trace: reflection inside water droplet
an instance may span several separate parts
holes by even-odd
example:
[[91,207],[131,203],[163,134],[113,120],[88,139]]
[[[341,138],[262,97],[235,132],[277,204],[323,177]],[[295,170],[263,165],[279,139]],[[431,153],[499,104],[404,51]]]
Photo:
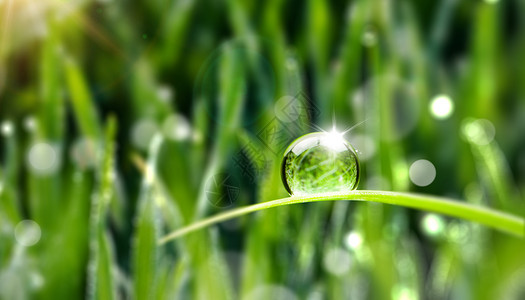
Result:
[[356,189],[359,181],[359,164],[357,156],[352,146],[345,140],[341,134],[334,132],[318,132],[305,135],[299,138],[292,143],[285,152],[282,163],[281,170],[282,179],[286,189],[292,195],[303,195],[327,192],[341,192],[350,191]]

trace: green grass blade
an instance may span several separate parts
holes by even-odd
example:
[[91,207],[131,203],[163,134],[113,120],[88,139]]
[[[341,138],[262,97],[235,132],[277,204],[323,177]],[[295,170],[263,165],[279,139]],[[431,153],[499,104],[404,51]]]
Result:
[[159,255],[158,249],[155,245],[158,237],[159,227],[157,208],[155,203],[158,191],[154,185],[156,173],[156,165],[159,149],[162,143],[162,138],[159,136],[155,136],[150,147],[150,157],[147,164],[145,179],[138,205],[136,229],[135,235],[133,256],[134,278],[134,295],[136,299],[150,299],[154,296],[157,274],[157,262]]
[[71,58],[65,62],[66,77],[69,88],[70,96],[75,116],[80,130],[84,136],[95,139],[101,136],[101,130],[99,126],[99,121],[97,113],[92,103],[88,85],[82,73],[81,69],[75,61]]
[[92,247],[91,259],[90,264],[94,269],[90,270],[90,296],[93,299],[116,299],[116,289],[114,281],[113,270],[115,264],[112,244],[107,231],[107,220],[110,202],[114,195],[112,175],[114,171],[114,155],[115,147],[114,140],[116,133],[116,119],[110,118],[107,125],[104,149],[100,164],[98,176],[98,188],[97,192],[93,198],[93,202],[90,229],[91,231],[90,236]]
[[358,200],[376,202],[401,206],[439,213],[472,221],[477,222],[501,231],[523,237],[525,237],[525,219],[509,214],[487,208],[445,198],[409,193],[382,191],[359,190],[346,193],[330,193],[307,196],[284,198],[256,204],[236,209],[202,220],[191,225],[180,229],[165,236],[158,241],[160,245],[191,232],[227,220],[250,213],[270,208],[292,204],[325,201],[352,200]]

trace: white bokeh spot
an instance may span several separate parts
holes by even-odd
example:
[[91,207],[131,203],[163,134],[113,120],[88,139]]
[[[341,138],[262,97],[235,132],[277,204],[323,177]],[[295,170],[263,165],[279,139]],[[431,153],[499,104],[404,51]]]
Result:
[[332,274],[336,276],[340,276],[346,273],[350,270],[351,264],[351,257],[349,252],[343,249],[339,248],[332,248],[327,251],[324,256],[323,263],[324,268],[327,272]]
[[30,168],[36,173],[43,174],[49,174],[55,172],[59,167],[57,150],[51,145],[47,143],[43,142],[37,142],[31,146],[27,157]]
[[39,225],[35,222],[31,220],[23,220],[16,225],[14,232],[15,238],[18,243],[23,246],[28,247],[35,245],[40,240],[41,234],[41,230]]
[[13,123],[10,121],[5,121],[0,125],[1,127],[1,132],[3,136],[7,137],[12,135],[14,131]]
[[362,246],[363,242],[363,240],[361,234],[356,231],[352,231],[348,233],[345,238],[345,243],[348,248],[354,250],[358,249]]
[[133,125],[131,133],[131,138],[133,145],[142,150],[147,150],[152,139],[155,134],[158,130],[158,127],[156,122],[150,119],[143,119],[138,121]]
[[410,167],[409,172],[410,179],[416,186],[427,186],[431,184],[434,180],[436,176],[436,170],[434,166],[430,161],[423,159],[415,161]]
[[91,139],[87,138],[80,138],[73,143],[70,154],[72,159],[80,168],[84,169],[91,168],[95,166],[97,161],[97,145],[95,141]]
[[429,213],[424,216],[421,221],[421,226],[424,232],[431,236],[436,236],[440,234],[444,231],[445,227],[444,219],[440,216],[435,214]]
[[170,139],[177,141],[181,141],[186,140],[191,136],[192,132],[191,127],[187,119],[183,116],[179,114],[173,114],[168,117],[164,121],[162,129],[165,136]]
[[442,120],[445,119],[449,118],[452,114],[454,109],[454,104],[450,97],[447,95],[441,94],[443,95],[438,95],[433,98],[430,104],[430,112],[434,118]]

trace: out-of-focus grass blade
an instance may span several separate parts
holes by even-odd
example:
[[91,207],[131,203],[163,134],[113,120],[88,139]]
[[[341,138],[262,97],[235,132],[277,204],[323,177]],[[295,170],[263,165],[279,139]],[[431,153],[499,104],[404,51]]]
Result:
[[38,114],[38,124],[37,131],[44,137],[54,142],[62,142],[65,131],[65,127],[63,123],[65,112],[62,89],[62,69],[58,67],[61,62],[60,52],[59,31],[56,24],[49,17],[49,34],[44,41],[43,48],[41,52],[39,85],[40,84],[39,98],[42,104]]
[[170,280],[169,284],[167,284],[164,296],[169,299],[181,298],[183,294],[183,290],[184,286],[188,279],[189,275],[189,269],[188,263],[186,258],[180,258],[177,263],[173,268],[169,278]]
[[158,192],[154,185],[155,177],[157,174],[157,161],[160,147],[162,143],[162,138],[158,135],[153,138],[150,148],[149,157],[146,168],[146,172],[141,190],[141,194],[138,203],[133,246],[133,269],[134,279],[133,283],[134,297],[137,299],[150,299],[154,296],[156,288],[158,271],[157,265],[159,256],[157,244],[160,223],[155,202],[158,196]]
[[[56,226],[51,229],[43,229],[43,236],[39,244],[38,261],[45,283],[42,288],[37,294],[37,299],[68,298],[75,298],[85,292],[85,283],[86,263],[88,259],[89,219],[89,210],[92,193],[93,182],[91,173],[78,170],[66,173],[68,179],[64,193],[71,202],[62,204],[62,212]],[[67,249],[67,251],[57,251],[57,249]],[[62,284],[68,282],[67,286]],[[60,289],[55,288],[62,285]]]
[[214,134],[216,137],[209,163],[205,172],[199,195],[194,219],[200,218],[205,212],[207,202],[205,188],[206,181],[213,176],[223,167],[223,163],[228,160],[228,155],[233,149],[235,138],[235,132],[240,125],[242,108],[244,104],[246,84],[244,76],[245,72],[243,65],[243,52],[235,48],[233,44],[229,43],[224,45],[224,51],[220,59],[220,72],[216,74],[219,83],[220,89],[218,97],[219,117],[219,123]]
[[69,89],[69,93],[76,121],[83,135],[89,138],[96,140],[101,137],[101,130],[99,124],[99,118],[96,110],[92,102],[88,85],[77,62],[72,58],[68,58],[65,63],[66,78]]
[[165,19],[166,22],[162,28],[162,35],[165,39],[161,41],[161,45],[159,48],[159,55],[157,56],[159,61],[159,67],[168,66],[172,66],[179,59],[181,51],[184,47],[181,47],[188,32],[190,22],[196,2],[192,1],[174,1],[170,3],[168,2],[169,7]]
[[332,101],[327,101],[328,93],[326,82],[326,77],[332,43],[330,16],[328,2],[320,0],[309,0],[307,6],[307,30],[304,31],[306,45],[307,49],[313,63],[314,76],[313,81],[315,98],[320,107],[322,119],[328,120],[333,109],[330,105]]
[[462,96],[466,99],[465,104],[459,108],[462,115],[466,116],[481,117],[487,118],[494,115],[498,110],[496,98],[502,76],[496,76],[497,72],[499,45],[501,44],[499,40],[500,32],[499,5],[477,5],[476,8],[474,22],[474,33],[471,46],[471,58],[469,66],[469,74],[473,74],[467,80],[467,84],[462,91]]
[[247,7],[247,3],[243,1],[235,0],[228,0],[228,11],[230,15],[229,18],[232,24],[232,26],[237,36],[245,37],[251,35],[253,30],[251,23],[249,21],[250,19],[246,7]]
[[227,269],[223,253],[219,246],[220,245],[216,239],[210,238],[209,234],[202,232],[188,239],[188,249],[192,254],[191,260],[192,260],[191,270],[194,271],[194,280],[193,291],[195,299],[215,299],[220,300],[233,299],[231,277]]
[[89,282],[90,289],[89,296],[93,299],[116,299],[116,286],[114,280],[114,269],[115,267],[113,246],[107,231],[107,220],[110,203],[114,193],[114,184],[113,180],[115,175],[114,165],[116,126],[116,120],[111,116],[108,121],[103,151],[100,160],[100,166],[98,172],[98,186],[97,191],[93,196],[93,202],[91,215],[90,234],[90,244],[91,250]]
[[[15,129],[11,135],[0,137],[3,141],[5,147],[4,151],[5,155],[4,162],[5,160],[5,170],[0,166],[0,209],[4,215],[12,224],[16,224],[20,219],[20,208],[18,204],[18,193],[16,188],[18,184],[18,171],[20,166],[19,153],[19,149],[17,143],[17,134]],[[14,125],[10,123],[12,127]]]
[[333,109],[336,114],[336,119],[347,120],[352,108],[349,101],[349,96],[359,83],[361,70],[362,40],[363,32],[365,28],[365,15],[366,1],[357,1],[348,6],[346,17],[345,35],[341,45],[341,52],[338,58],[338,66],[334,73],[332,83],[332,95]]
[[497,202],[495,203],[497,207],[507,210],[521,209],[523,212],[523,206],[519,201],[518,189],[512,184],[514,181],[510,172],[508,164],[498,144],[494,141],[490,141],[487,125],[488,121],[471,119],[467,119],[463,121],[462,132],[468,143],[474,156],[475,162],[479,176],[493,195]]
[[133,111],[135,115],[135,118],[147,117],[156,120],[161,120],[165,118],[171,110],[169,101],[164,101],[167,99],[161,99],[161,96],[159,92],[159,86],[155,77],[155,72],[149,64],[147,60],[141,59],[134,64],[133,71],[131,78],[131,84]]
[[6,183],[5,176],[0,167],[0,226],[5,229],[0,234],[0,266],[4,266],[11,255],[14,243],[12,232],[15,226],[20,220],[19,210],[17,206],[17,202],[14,196],[16,190],[11,189]]
[[93,299],[116,299],[116,291],[113,274],[114,262],[114,252],[111,246],[111,242],[107,233],[103,231],[98,231],[97,236],[97,242],[98,248],[97,252],[96,271],[95,292],[93,295]]

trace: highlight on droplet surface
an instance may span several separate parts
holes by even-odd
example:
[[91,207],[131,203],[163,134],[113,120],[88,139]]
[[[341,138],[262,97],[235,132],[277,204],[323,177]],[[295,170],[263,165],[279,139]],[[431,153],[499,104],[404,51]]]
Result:
[[21,245],[27,247],[35,245],[40,239],[41,235],[41,230],[39,225],[35,221],[29,220],[23,220],[18,223],[15,228],[14,233],[16,241]]
[[454,105],[451,99],[448,95],[441,94],[434,97],[431,102],[429,107],[430,111],[430,112],[434,118],[442,120],[445,119],[449,118],[452,114],[454,109]]
[[357,188],[359,180],[359,161],[354,149],[343,137],[340,133],[334,131],[332,132],[319,132],[307,134],[295,140],[286,150],[283,159],[281,167],[281,176],[285,187],[290,195],[304,195],[328,192],[346,192],[351,191]]
[[58,168],[59,164],[57,150],[51,145],[47,143],[43,142],[37,142],[31,146],[27,158],[28,163],[30,168],[36,173],[44,175],[49,174],[55,172]]
[[429,160],[421,159],[416,161],[410,166],[409,173],[410,180],[417,186],[427,186],[431,184],[434,180],[436,176],[436,170],[433,164]]

